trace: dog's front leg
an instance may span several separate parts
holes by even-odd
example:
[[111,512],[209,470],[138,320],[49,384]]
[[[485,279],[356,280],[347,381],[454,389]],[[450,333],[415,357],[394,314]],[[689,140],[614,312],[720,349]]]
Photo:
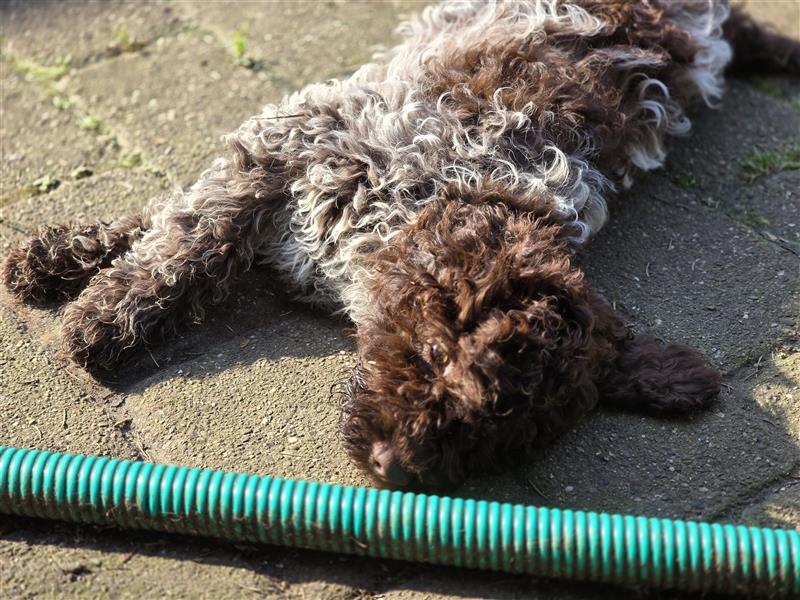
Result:
[[60,226],[44,228],[35,236],[13,248],[6,257],[2,266],[2,279],[10,293],[19,300],[30,303],[39,303],[70,300],[77,296],[90,280],[101,268],[109,266],[114,259],[128,251],[135,240],[141,237],[148,226],[149,219],[147,214],[135,213],[114,220],[109,223],[100,222],[79,226]]
[[232,279],[250,266],[267,224],[267,216],[283,193],[284,182],[277,166],[273,172],[248,167],[248,160],[221,161],[185,194],[178,194],[152,215],[151,227],[126,253],[96,275],[76,300],[66,306],[62,332],[63,347],[73,360],[91,369],[108,369],[117,363],[121,357],[148,341],[162,336],[172,330],[177,321],[188,316],[202,314],[204,307],[225,297]]

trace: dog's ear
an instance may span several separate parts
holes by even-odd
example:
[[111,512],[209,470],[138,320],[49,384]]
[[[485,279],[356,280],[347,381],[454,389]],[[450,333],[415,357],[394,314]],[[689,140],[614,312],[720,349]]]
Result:
[[608,303],[597,296],[593,300],[593,311],[596,316],[598,333],[607,338],[613,353],[613,360],[609,361],[604,375],[599,378],[601,401],[606,405],[657,413],[683,414],[707,408],[719,394],[721,378],[719,374],[698,351],[681,344],[665,343],[648,334],[635,335],[627,329]]
[[685,414],[708,408],[719,394],[721,379],[720,375],[699,352],[682,344],[664,343],[650,335],[638,335],[619,344],[618,355],[613,368],[602,382],[602,398],[605,403],[619,407],[643,410],[648,412],[666,414]]

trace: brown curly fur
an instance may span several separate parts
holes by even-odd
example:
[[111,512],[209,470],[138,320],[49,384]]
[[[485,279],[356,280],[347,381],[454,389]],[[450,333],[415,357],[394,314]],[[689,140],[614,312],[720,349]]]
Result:
[[140,238],[146,226],[141,215],[135,214],[109,222],[76,227],[64,226],[42,229],[38,236],[30,239],[10,251],[2,266],[2,279],[9,291],[23,301],[34,303],[69,300],[75,297],[87,284],[91,277],[101,269],[110,265],[112,260],[129,249],[134,241]]
[[590,14],[600,14],[607,23],[604,31],[593,37],[576,38],[571,31],[548,30],[547,44],[534,41],[524,45],[513,39],[503,44],[489,38],[482,44],[427,60],[423,68],[430,83],[429,95],[435,99],[444,94],[463,120],[478,121],[498,98],[507,106],[520,110],[526,105],[533,104],[532,120],[541,125],[527,133],[526,146],[532,155],[541,150],[544,143],[553,143],[566,151],[574,151],[589,140],[597,149],[596,163],[611,174],[621,167],[625,157],[621,150],[623,146],[636,143],[647,123],[640,114],[639,97],[632,91],[642,78],[630,78],[628,69],[620,61],[620,47],[626,50],[625,60],[631,60],[631,48],[635,48],[638,60],[650,63],[637,68],[637,74],[658,78],[674,91],[680,92],[681,86],[670,84],[680,69],[691,63],[696,51],[695,43],[687,33],[664,18],[664,9],[657,4],[642,2],[598,0],[582,0],[572,3],[585,7]]
[[[391,482],[416,483],[428,487],[451,487],[471,472],[500,468],[518,462],[536,445],[557,435],[600,402],[662,412],[684,412],[705,407],[719,392],[719,376],[696,351],[677,345],[663,346],[649,336],[633,336],[605,302],[590,288],[564,245],[561,227],[545,218],[516,213],[500,202],[478,203],[454,200],[425,207],[416,223],[376,254],[372,263],[375,318],[358,332],[359,362],[344,397],[341,428],[347,449],[359,464],[369,465],[374,447],[393,449]],[[389,467],[373,464],[373,471]]]

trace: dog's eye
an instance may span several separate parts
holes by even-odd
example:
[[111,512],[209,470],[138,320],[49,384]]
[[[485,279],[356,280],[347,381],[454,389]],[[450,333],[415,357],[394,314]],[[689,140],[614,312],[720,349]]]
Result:
[[449,361],[449,356],[445,348],[438,344],[439,343],[433,342],[430,347],[433,360],[441,364],[447,364]]

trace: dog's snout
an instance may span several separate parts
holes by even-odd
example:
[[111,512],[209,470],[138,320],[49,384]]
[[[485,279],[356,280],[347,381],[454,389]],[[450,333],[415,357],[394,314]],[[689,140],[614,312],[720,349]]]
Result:
[[411,481],[411,475],[404,470],[391,444],[386,441],[378,441],[373,444],[370,460],[371,460],[370,466],[375,475],[381,480],[391,485],[400,487],[408,485]]

